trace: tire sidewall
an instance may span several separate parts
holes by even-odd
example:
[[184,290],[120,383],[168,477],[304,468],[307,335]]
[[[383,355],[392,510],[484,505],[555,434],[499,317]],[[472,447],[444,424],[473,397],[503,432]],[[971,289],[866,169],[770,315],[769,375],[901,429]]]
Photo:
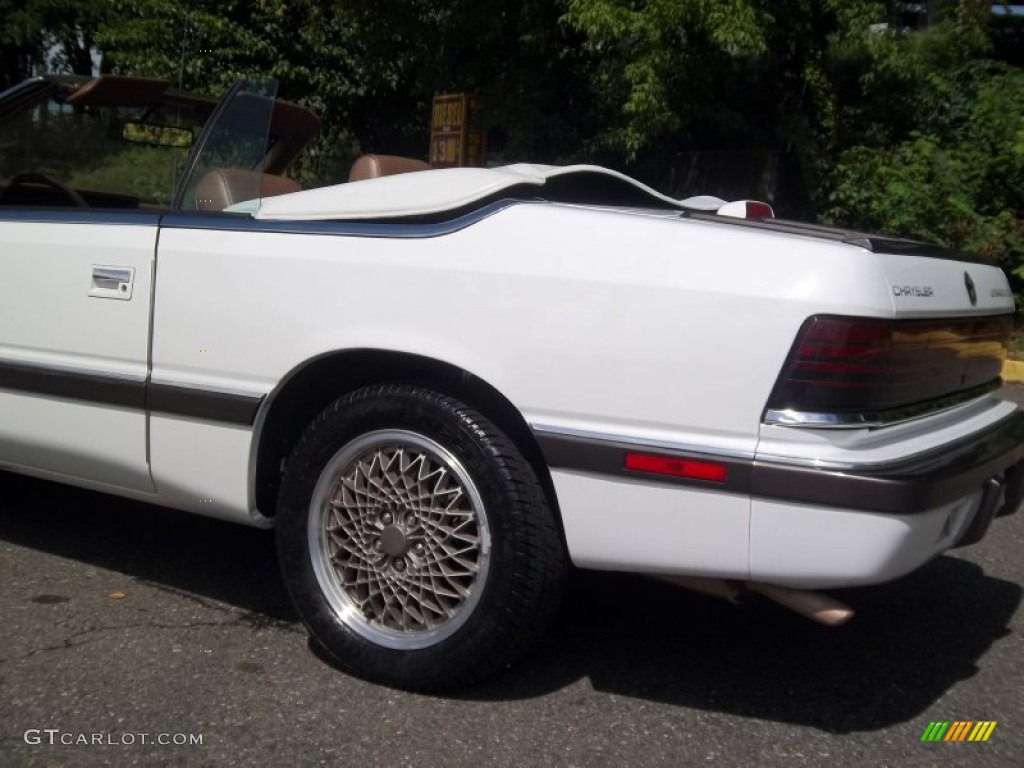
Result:
[[[469,661],[486,666],[488,660],[479,658],[480,653],[495,652],[516,644],[515,627],[506,626],[503,602],[513,596],[521,569],[530,567],[521,519],[527,514],[509,469],[494,441],[480,427],[480,419],[451,399],[426,390],[394,387],[386,394],[361,391],[342,399],[313,423],[297,447],[282,483],[279,506],[277,541],[282,570],[291,596],[314,637],[335,663],[378,681],[415,686],[431,686],[456,673],[452,668]],[[456,457],[477,487],[484,506],[490,537],[489,565],[480,598],[465,622],[450,636],[426,648],[411,650],[391,649],[373,643],[345,624],[331,607],[316,576],[308,548],[311,499],[323,469],[344,446],[365,433],[386,429],[400,429],[420,433],[438,442]]]

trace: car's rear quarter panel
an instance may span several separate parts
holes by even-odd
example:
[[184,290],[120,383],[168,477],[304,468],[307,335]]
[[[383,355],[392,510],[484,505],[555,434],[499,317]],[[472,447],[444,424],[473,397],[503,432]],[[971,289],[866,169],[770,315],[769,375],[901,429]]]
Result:
[[[304,362],[336,350],[377,349],[411,353],[456,365],[494,386],[534,424],[698,446],[710,451],[753,455],[765,400],[799,323],[811,311],[847,311],[883,316],[890,308],[874,260],[849,247],[648,216],[611,213],[567,206],[516,205],[457,232],[437,237],[400,239],[165,227],[160,235],[153,337],[153,381],[264,396]],[[252,502],[248,480],[252,459],[248,429],[153,413],[151,424],[153,472],[164,502],[203,513],[247,519]],[[738,497],[731,504],[728,541],[747,528],[748,502]]]
[[426,355],[461,367],[493,384],[533,421],[555,422],[632,434],[659,434],[740,450],[752,450],[765,401],[799,325],[810,312],[832,312],[887,316],[892,308],[874,257],[858,249],[796,237],[772,236],[708,225],[550,205],[518,205],[458,232],[441,237],[400,239],[165,228],[161,231],[153,349],[153,380],[265,393],[301,362],[335,349],[380,348]]
[[[767,398],[802,321],[816,312],[892,317],[893,297],[878,255],[850,245],[703,222],[551,204],[519,204],[444,236],[405,238],[263,232],[166,226],[160,236],[153,345],[153,381],[265,396],[305,362],[337,350],[372,349],[416,354],[457,366],[490,384],[512,403],[531,426],[682,446],[715,454],[754,458]],[[690,572],[735,577],[749,576],[750,497],[602,478],[556,469],[552,474],[571,554],[578,565],[635,570]],[[153,473],[165,503],[223,517],[251,520],[251,430],[154,413],[151,423]]]

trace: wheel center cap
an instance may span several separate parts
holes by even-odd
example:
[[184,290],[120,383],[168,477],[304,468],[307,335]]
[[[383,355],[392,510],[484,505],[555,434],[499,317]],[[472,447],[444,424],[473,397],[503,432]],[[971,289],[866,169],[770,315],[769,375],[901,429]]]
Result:
[[404,532],[396,525],[388,525],[383,529],[380,539],[383,552],[390,556],[395,557],[405,554],[409,548],[408,540]]

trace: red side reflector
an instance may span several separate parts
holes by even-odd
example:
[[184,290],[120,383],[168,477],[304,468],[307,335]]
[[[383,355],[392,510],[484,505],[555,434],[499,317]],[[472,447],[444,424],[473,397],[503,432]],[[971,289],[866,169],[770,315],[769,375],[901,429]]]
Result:
[[637,453],[626,453],[625,460],[625,468],[636,471],[722,483],[727,480],[727,468],[724,464]]
[[753,219],[774,218],[774,213],[772,207],[766,203],[755,201],[746,201],[746,219]]

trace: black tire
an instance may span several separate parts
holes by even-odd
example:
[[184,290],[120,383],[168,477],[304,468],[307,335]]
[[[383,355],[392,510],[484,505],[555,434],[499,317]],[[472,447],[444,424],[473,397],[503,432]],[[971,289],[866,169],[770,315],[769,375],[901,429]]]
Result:
[[559,607],[569,565],[554,513],[533,468],[512,442],[482,414],[450,397],[412,384],[382,384],[361,389],[338,399],[313,420],[296,445],[286,465],[280,493],[277,520],[278,553],[287,588],[311,636],[337,665],[367,680],[410,689],[435,690],[465,686],[508,665],[543,635]]

